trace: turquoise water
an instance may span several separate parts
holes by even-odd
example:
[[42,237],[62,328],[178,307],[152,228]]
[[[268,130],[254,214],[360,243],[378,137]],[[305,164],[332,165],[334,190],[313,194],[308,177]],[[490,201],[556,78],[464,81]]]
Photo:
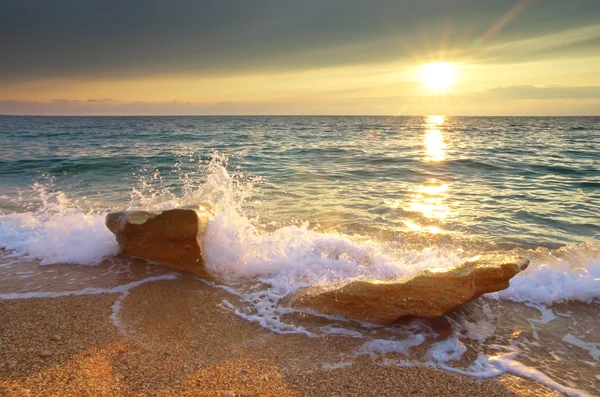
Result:
[[348,233],[394,236],[430,235],[435,238],[479,239],[509,247],[558,247],[570,243],[597,243],[600,238],[600,117],[550,118],[390,117],[0,117],[0,209],[6,213],[38,200],[38,192],[29,188],[38,182],[51,192],[60,191],[81,205],[110,210],[144,205],[132,199],[132,189],[136,188],[144,195],[169,193],[177,196],[192,186],[199,186],[207,179],[200,162],[207,161],[216,150],[227,157],[229,171],[244,181],[257,179],[245,210],[267,222],[305,221]]

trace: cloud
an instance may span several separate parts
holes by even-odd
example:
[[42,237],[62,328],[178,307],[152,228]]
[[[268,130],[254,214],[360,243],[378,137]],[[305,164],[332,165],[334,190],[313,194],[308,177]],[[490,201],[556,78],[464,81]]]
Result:
[[[443,48],[457,55],[480,56],[470,50],[472,45],[513,6],[513,2],[493,0],[375,0],[371,1],[355,0],[174,0],[169,2],[68,0],[5,0],[0,3],[0,81],[24,81],[43,78],[96,76],[121,77],[172,73],[222,75],[370,63],[436,54]],[[533,0],[526,9],[480,48],[553,34],[598,23],[600,16],[600,2],[596,0]],[[581,44],[580,54],[598,48],[596,41]]]
[[551,58],[561,58],[583,56],[595,56],[600,49],[600,24],[562,31],[532,38],[516,40],[487,47],[482,49],[479,54],[480,59],[490,63],[498,63],[532,61],[536,61]]
[[213,106],[208,105],[194,104],[187,102],[170,101],[166,102],[122,101],[114,99],[99,99],[77,100],[55,99],[51,101],[22,101],[10,100],[0,101],[0,114],[11,115],[174,115],[201,114],[210,110]]
[[185,101],[122,101],[108,98],[102,99],[73,100],[57,99],[50,101],[20,101],[10,100],[0,101],[0,115],[87,115],[91,116],[166,115],[280,115],[298,114],[317,115],[421,115],[434,114],[457,115],[596,115],[600,107],[600,86],[577,87],[557,86],[542,87],[528,86],[507,86],[494,88],[487,91],[448,96],[393,95],[381,96],[360,96],[359,92],[348,97],[328,96],[267,101],[240,102],[232,101],[222,101],[210,103],[201,103]]
[[184,101],[122,101],[114,99],[99,99],[77,100],[56,99],[49,101],[22,101],[10,100],[0,101],[0,115],[46,115],[50,116],[65,115],[79,115],[100,116],[113,115],[118,116],[137,115],[141,116],[150,115],[218,115],[241,114],[268,114],[271,110],[276,112],[280,109],[285,109],[289,112],[292,105],[286,102],[274,103],[264,102],[248,103],[228,102],[206,103],[196,103]]
[[513,86],[497,87],[481,93],[467,95],[467,96],[499,100],[545,100],[568,99],[600,99],[600,86],[576,86],[572,87],[566,86],[558,86],[538,87],[527,85],[522,86]]

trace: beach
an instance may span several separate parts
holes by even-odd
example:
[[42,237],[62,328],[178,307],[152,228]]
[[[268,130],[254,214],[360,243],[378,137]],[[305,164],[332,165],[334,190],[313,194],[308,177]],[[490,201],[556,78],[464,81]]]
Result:
[[0,1],[0,376],[0,397],[127,396],[303,397],[312,396],[600,397],[600,0],[283,0],[181,0],[144,2]]
[[228,296],[227,292],[200,282],[193,276],[181,274],[177,279],[150,282],[131,289],[129,295],[124,299],[115,326],[114,305],[122,293],[6,300],[0,301],[0,338],[2,345],[0,356],[0,394],[10,396],[127,396],[146,395],[169,396],[402,396],[557,396],[561,394],[532,381],[510,375],[482,380],[429,367],[381,365],[381,358],[362,356],[352,362],[338,362],[362,344],[360,340],[344,337],[313,338],[302,335],[278,335],[236,316],[221,304]]
[[[597,147],[600,126],[598,117],[549,118],[395,117],[289,117],[0,117],[0,197],[0,374],[3,394],[64,395],[63,389],[74,395],[341,395],[553,395],[600,396],[600,325],[600,244]],[[480,297],[473,283],[449,292],[463,297],[458,307],[446,308],[431,318],[404,316],[377,306],[377,316],[363,317],[337,310],[332,300],[304,299],[311,290],[340,291],[348,285],[402,284],[424,273],[449,274],[464,264],[491,258],[520,258],[529,264]],[[185,266],[204,266],[197,276],[181,272],[175,248],[156,239],[144,244],[138,254],[165,255],[174,267],[128,255],[106,223],[107,214],[122,211],[158,211],[206,207],[200,232],[178,248],[195,247]],[[429,290],[438,296],[445,279],[430,278]],[[433,301],[433,294],[420,298]]]

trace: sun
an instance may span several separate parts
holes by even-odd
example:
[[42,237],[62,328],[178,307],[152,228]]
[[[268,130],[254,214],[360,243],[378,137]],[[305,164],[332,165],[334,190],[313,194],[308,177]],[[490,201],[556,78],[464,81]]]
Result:
[[456,67],[454,64],[445,62],[439,62],[437,63],[432,63],[421,66],[420,69],[421,80],[426,87],[434,93],[439,94],[446,93],[451,86],[455,83],[456,77]]

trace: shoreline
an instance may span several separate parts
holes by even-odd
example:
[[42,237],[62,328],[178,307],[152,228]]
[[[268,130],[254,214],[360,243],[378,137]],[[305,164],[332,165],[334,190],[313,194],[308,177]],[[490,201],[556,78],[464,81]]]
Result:
[[350,361],[343,359],[363,341],[341,336],[313,338],[298,334],[279,335],[236,316],[221,303],[229,296],[225,291],[198,282],[190,275],[181,275],[176,279],[144,283],[124,292],[42,298],[0,300],[0,395],[17,396],[74,395],[249,396],[307,396],[352,395],[395,396],[400,395],[447,396],[557,396],[562,395],[532,381],[512,375],[483,379],[475,378],[425,366],[384,366],[371,356],[359,356]]

